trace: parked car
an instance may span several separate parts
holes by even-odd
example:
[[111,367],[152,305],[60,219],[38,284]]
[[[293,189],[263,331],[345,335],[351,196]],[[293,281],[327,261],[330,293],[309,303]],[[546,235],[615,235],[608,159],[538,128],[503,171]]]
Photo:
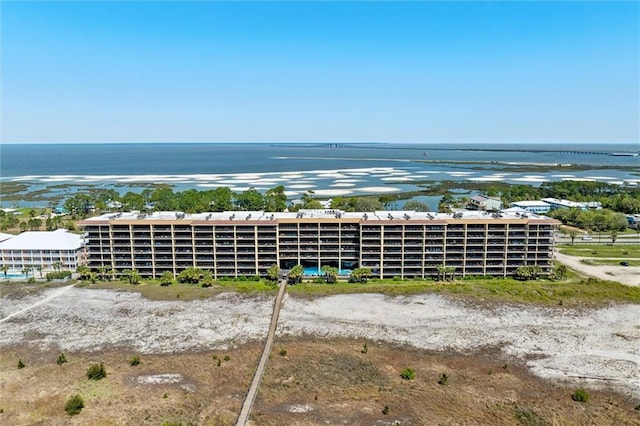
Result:
[[629,262],[625,261],[621,261],[620,264],[622,266],[629,266]]
[[582,235],[582,240],[585,241],[590,241],[593,239],[588,235],[584,235],[583,237]]

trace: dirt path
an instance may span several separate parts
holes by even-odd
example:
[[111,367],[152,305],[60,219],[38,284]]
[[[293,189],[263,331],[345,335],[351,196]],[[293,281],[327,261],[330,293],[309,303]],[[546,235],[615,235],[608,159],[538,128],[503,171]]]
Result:
[[618,282],[625,285],[634,286],[640,286],[640,267],[629,266],[629,267],[609,265],[589,265],[582,263],[580,257],[566,255],[557,251],[554,253],[557,260],[574,270],[585,275],[594,277],[605,280],[610,280]]
[[62,287],[48,294],[45,298],[30,305],[13,313],[12,313],[1,319],[0,318],[0,323],[4,322],[33,308],[46,303],[61,295],[67,291],[75,286],[76,284]]
[[243,403],[241,410],[236,423],[237,426],[244,426],[248,421],[257,393],[266,365],[272,350],[281,305],[284,295],[286,292],[287,280],[283,278],[280,282],[280,288],[274,304],[271,321],[265,345],[259,363],[248,391]]

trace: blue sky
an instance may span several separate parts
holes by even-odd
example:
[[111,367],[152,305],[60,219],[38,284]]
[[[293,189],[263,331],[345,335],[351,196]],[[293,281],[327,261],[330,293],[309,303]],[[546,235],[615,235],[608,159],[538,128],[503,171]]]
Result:
[[6,143],[29,142],[132,142],[357,141],[410,142],[638,142],[640,130],[640,4],[636,2],[211,2],[34,2],[4,1],[2,5],[2,141]]

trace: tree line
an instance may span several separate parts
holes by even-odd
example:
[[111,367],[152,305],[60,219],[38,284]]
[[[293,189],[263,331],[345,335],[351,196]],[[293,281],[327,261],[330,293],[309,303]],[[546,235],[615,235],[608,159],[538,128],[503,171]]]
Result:
[[629,214],[640,214],[640,187],[632,187],[601,182],[581,181],[568,181],[545,182],[538,187],[526,185],[510,185],[506,187],[490,188],[485,192],[487,196],[500,196],[504,204],[507,205],[515,201],[534,200],[545,198],[567,199],[578,202],[595,201],[601,203],[603,207],[619,212]]
[[583,210],[575,208],[561,208],[549,212],[547,215],[556,219],[560,220],[563,224],[577,227],[588,231],[599,232],[622,231],[626,229],[628,223],[625,215],[621,213],[615,212],[609,209],[595,210]]
[[[145,189],[139,193],[130,191],[122,195],[113,189],[94,191],[90,193],[77,193],[64,200],[63,208],[75,219],[86,217],[89,213],[114,210],[127,211],[181,211],[187,213],[234,211],[259,211],[280,212],[285,210],[294,211],[301,209],[323,209],[323,205],[311,190],[304,193],[298,203],[294,204],[289,203],[284,186],[279,185],[262,193],[254,188],[250,188],[242,192],[234,192],[226,187],[200,191],[192,189],[176,192],[168,185],[163,185],[153,189]],[[348,211],[374,211],[388,208],[390,201],[388,197],[361,196],[357,197],[335,197],[328,208]],[[415,200],[409,200],[404,206],[405,210],[429,211],[429,206],[425,203]]]

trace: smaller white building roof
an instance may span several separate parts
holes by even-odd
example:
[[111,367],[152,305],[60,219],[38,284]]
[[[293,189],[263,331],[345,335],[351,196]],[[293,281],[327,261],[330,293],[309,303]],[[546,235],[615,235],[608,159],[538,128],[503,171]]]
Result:
[[63,229],[59,229],[55,231],[34,231],[24,232],[7,240],[0,243],[0,250],[77,250],[82,247],[82,236],[71,233]]
[[510,203],[514,206],[523,207],[536,207],[538,206],[543,207],[547,207],[551,206],[547,202],[538,200],[525,200],[521,201],[518,201]]
[[12,234],[2,233],[0,231],[0,242],[5,241],[7,240],[15,237],[16,236]]

